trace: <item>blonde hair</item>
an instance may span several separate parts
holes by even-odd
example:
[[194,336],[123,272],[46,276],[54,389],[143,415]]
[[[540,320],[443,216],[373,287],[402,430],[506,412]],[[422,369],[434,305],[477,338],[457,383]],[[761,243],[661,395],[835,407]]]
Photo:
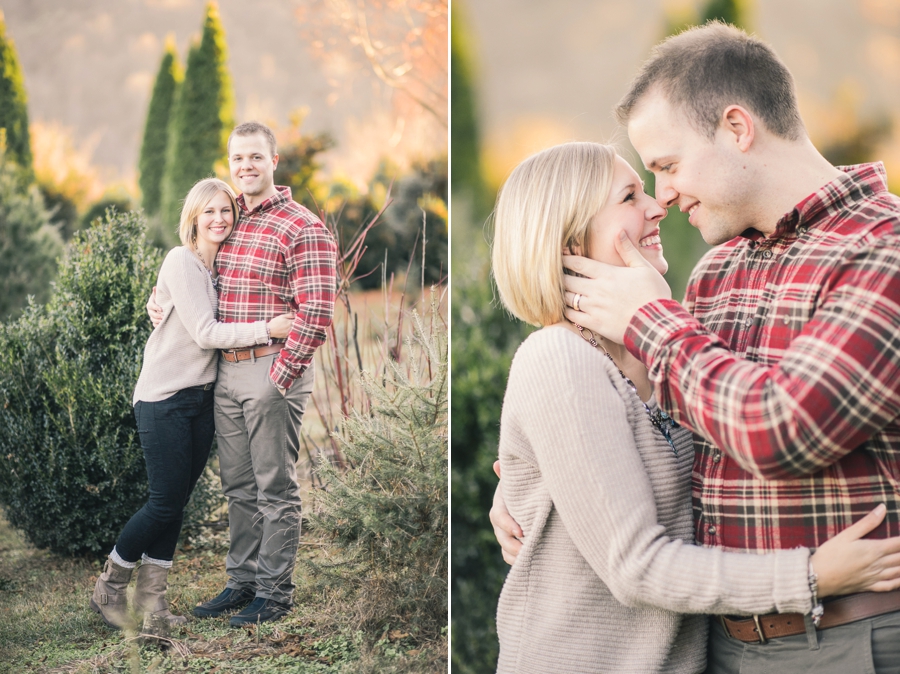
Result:
[[183,245],[190,247],[196,238],[197,217],[211,200],[220,192],[224,192],[229,198],[233,212],[234,223],[236,226],[239,212],[237,206],[235,192],[228,184],[217,178],[207,178],[199,181],[193,186],[185,198],[181,213],[178,234]]
[[563,247],[583,252],[588,249],[591,220],[605,203],[611,190],[616,154],[614,147],[588,142],[571,142],[546,149],[526,159],[515,168],[499,192],[494,215],[495,232],[492,248],[492,270],[502,303],[517,318],[534,325],[544,326],[563,321],[565,308],[562,257]]

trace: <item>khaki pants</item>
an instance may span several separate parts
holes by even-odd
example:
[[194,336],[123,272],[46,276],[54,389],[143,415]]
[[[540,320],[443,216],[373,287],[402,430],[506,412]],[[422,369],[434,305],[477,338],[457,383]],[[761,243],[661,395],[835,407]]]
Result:
[[215,389],[215,419],[222,484],[229,508],[230,546],[226,560],[227,588],[248,588],[254,590],[257,597],[269,598],[289,604],[294,588],[292,577],[300,535],[301,498],[296,471],[299,449],[301,421],[313,386],[314,373],[312,364],[283,397],[269,378],[268,374],[276,354],[231,364],[220,357],[217,383]]
[[818,674],[895,674],[900,672],[900,612],[894,612],[815,632],[771,640],[765,644],[747,644],[727,636],[716,616],[711,617],[707,674],[798,674],[808,672]]

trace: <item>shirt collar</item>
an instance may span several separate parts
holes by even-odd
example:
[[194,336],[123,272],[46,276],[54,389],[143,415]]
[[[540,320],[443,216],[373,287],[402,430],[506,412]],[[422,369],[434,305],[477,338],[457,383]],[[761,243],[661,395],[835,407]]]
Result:
[[292,200],[292,193],[290,187],[275,185],[276,194],[265,200],[250,212],[248,209],[243,194],[237,197],[237,203],[240,210],[248,215],[253,213],[266,211],[274,207],[288,202]]
[[[810,229],[842,210],[848,205],[887,190],[887,179],[886,172],[882,161],[855,165],[837,167],[844,174],[826,184],[804,199],[780,219],[773,234],[768,239],[773,241],[793,233],[800,227]],[[754,240],[761,240],[764,235],[753,229],[748,229],[741,235]]]

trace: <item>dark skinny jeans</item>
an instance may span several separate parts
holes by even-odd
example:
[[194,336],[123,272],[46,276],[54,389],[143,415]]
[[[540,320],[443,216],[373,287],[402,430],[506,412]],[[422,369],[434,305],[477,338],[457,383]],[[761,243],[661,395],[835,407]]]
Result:
[[205,391],[200,387],[182,389],[165,400],[154,402],[137,401],[135,411],[140,441],[144,453],[149,482],[149,500],[126,524],[116,543],[116,550],[124,561],[137,562],[145,554],[151,558],[166,561],[172,561],[182,525],[185,506],[208,460],[215,431],[213,412],[213,388]]

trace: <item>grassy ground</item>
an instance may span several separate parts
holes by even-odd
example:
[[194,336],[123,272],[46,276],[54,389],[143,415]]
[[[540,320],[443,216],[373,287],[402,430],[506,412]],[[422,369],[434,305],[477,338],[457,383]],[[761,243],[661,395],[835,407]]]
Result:
[[[14,674],[26,672],[81,674],[108,673],[257,673],[446,672],[446,638],[437,643],[416,643],[410,635],[388,628],[383,635],[366,635],[341,622],[340,599],[317,592],[303,563],[297,563],[296,579],[295,611],[281,622],[249,628],[229,628],[227,618],[200,620],[192,617],[186,626],[171,633],[171,643],[139,645],[134,631],[117,632],[107,628],[87,606],[101,564],[97,560],[61,558],[31,547],[0,518],[0,672]],[[217,594],[225,583],[224,558],[227,547],[227,531],[205,531],[179,549],[170,582],[169,597],[173,612],[189,616],[192,606]],[[319,546],[308,542],[301,546],[300,559],[318,554]]]

